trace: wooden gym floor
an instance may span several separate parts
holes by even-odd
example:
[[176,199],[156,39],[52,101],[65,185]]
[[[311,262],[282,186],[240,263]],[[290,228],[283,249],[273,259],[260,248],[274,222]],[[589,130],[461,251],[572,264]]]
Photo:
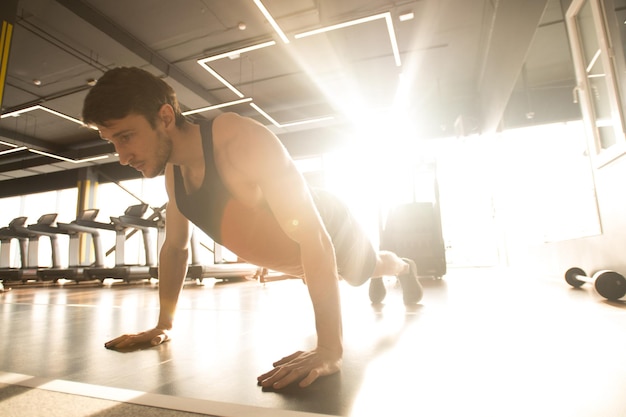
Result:
[[533,277],[499,269],[452,269],[443,280],[422,279],[426,293],[421,305],[407,310],[402,304],[400,291],[391,279],[387,281],[389,293],[384,305],[376,308],[369,303],[366,286],[355,288],[342,284],[345,350],[344,370],[339,374],[324,379],[305,390],[294,387],[279,392],[263,391],[256,383],[256,376],[270,369],[272,361],[314,344],[312,315],[305,286],[299,281],[221,283],[206,279],[204,287],[189,282],[182,293],[173,341],[157,347],[125,352],[104,350],[103,342],[122,333],[145,329],[155,324],[158,311],[157,287],[151,283],[102,286],[87,283],[59,285],[9,285],[14,288],[0,296],[0,383],[66,391],[76,394],[145,404],[220,416],[293,416],[319,414],[346,416],[626,416],[626,303],[605,301],[588,288],[573,290],[558,277]]

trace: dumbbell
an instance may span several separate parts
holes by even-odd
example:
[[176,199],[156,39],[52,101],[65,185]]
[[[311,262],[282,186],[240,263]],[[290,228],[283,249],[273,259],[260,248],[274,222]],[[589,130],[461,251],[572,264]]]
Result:
[[584,270],[575,267],[569,269],[564,276],[567,283],[576,288],[578,288],[587,283],[593,284],[597,292],[603,297],[609,300],[615,301],[625,296],[626,294],[626,278],[622,275],[614,271],[606,270],[596,272],[592,277],[587,276]]

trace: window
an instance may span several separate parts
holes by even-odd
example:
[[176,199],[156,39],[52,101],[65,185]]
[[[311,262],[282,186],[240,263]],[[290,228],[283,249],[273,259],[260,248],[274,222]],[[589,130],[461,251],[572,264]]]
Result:
[[581,106],[589,141],[589,148],[596,166],[601,166],[613,160],[626,152],[626,143],[616,73],[614,56],[607,30],[604,10],[600,0],[574,0],[567,12],[567,24],[572,50],[578,85],[575,90],[575,96]]

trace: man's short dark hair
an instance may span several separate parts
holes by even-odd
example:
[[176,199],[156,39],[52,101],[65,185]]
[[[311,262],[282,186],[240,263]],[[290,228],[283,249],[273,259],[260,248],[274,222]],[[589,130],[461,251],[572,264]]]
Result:
[[165,103],[173,107],[176,119],[176,125],[180,127],[184,124],[185,118],[181,113],[180,107],[175,93],[171,86],[161,79],[142,69],[133,67],[119,67],[107,71],[97,82],[87,95],[84,101],[82,117],[84,123],[90,125],[94,124],[105,125],[109,121],[123,118],[131,114],[143,115],[151,125],[155,128],[158,112]]

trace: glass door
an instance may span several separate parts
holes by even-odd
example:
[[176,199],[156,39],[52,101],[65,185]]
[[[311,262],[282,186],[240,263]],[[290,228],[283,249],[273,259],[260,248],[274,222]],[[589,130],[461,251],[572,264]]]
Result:
[[572,50],[577,79],[577,86],[575,90],[575,98],[580,104],[590,140],[589,146],[592,157],[597,166],[604,165],[622,154],[626,152],[626,141],[624,135],[624,128],[614,66],[614,59],[607,34],[603,8],[599,0],[574,0],[567,12],[567,24]]

